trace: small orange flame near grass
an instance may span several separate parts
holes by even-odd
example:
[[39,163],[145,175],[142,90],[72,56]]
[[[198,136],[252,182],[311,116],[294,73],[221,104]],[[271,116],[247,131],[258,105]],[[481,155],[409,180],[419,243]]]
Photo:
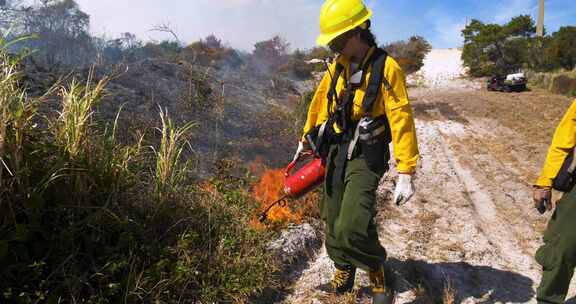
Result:
[[[265,169],[262,174],[259,181],[253,186],[252,193],[253,197],[261,204],[258,210],[258,215],[253,218],[251,222],[252,226],[258,229],[262,229],[266,227],[257,219],[259,214],[272,203],[285,195],[283,190],[285,178],[284,173],[284,169]],[[311,210],[317,210],[316,203],[318,198],[318,194],[309,194],[305,198],[297,200],[288,200],[286,206],[277,205],[271,208],[268,213],[267,218],[269,222],[275,225],[283,225],[287,223],[301,223],[304,217],[310,215]],[[262,165],[252,164],[252,169]]]
[[[266,169],[262,175],[259,182],[254,186],[252,192],[253,196],[260,204],[259,212],[263,211],[268,205],[282,197],[284,194],[283,190],[284,182],[284,172],[280,169]],[[274,224],[279,224],[281,225],[289,222],[298,223],[302,222],[302,214],[301,210],[291,210],[291,204],[284,207],[280,205],[276,205],[269,210],[267,216],[268,221]]]

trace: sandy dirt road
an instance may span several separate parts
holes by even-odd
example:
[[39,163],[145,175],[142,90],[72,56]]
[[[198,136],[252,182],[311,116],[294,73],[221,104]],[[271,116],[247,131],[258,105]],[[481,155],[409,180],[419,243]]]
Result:
[[[410,95],[415,113],[421,159],[415,183],[417,193],[410,202],[400,208],[389,203],[395,175],[393,168],[382,180],[378,192],[378,219],[380,240],[389,253],[388,265],[393,269],[398,303],[535,303],[534,293],[540,278],[540,268],[533,258],[534,253],[541,243],[541,235],[549,215],[541,216],[531,207],[531,184],[537,175],[556,124],[571,102],[568,98],[539,91],[516,93],[496,93],[483,91],[482,83],[469,81],[459,77],[462,71],[457,50],[433,50],[426,60],[424,67],[418,76],[425,87],[411,88]],[[361,270],[357,276],[356,292],[352,295],[338,297],[323,293],[321,286],[329,282],[333,271],[332,264],[323,247],[299,274],[284,303],[370,303],[367,275]],[[572,286],[570,296],[576,296],[576,288]]]

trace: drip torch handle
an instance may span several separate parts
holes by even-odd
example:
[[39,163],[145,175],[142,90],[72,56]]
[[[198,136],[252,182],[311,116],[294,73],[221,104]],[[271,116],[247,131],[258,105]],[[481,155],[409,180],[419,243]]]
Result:
[[301,158],[302,157],[309,157],[315,155],[311,152],[305,152],[303,153],[293,161],[289,163],[285,170],[285,177],[289,177],[291,174],[291,172]]

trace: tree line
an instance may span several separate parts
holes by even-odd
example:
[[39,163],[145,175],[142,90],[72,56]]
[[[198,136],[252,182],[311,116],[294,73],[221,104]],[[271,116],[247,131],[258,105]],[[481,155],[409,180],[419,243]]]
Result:
[[[299,79],[309,78],[314,71],[322,71],[325,67],[321,64],[310,64],[306,62],[315,58],[324,59],[333,56],[327,48],[319,47],[303,50],[299,49],[291,50],[290,45],[286,40],[279,36],[255,43],[252,53],[237,50],[227,45],[213,34],[197,41],[187,44],[179,40],[177,35],[166,25],[155,26],[152,30],[168,32],[174,39],[144,42],[134,34],[127,32],[113,38],[92,36],[89,32],[90,16],[81,10],[75,0],[42,0],[32,5],[26,0],[8,0],[0,4],[0,28],[7,39],[25,36],[31,37],[13,46],[14,49],[28,49],[31,53],[29,57],[35,64],[51,70],[96,64],[110,64],[135,62],[149,58],[162,58],[174,60],[183,60],[196,64],[212,66],[216,68],[236,68],[247,66],[257,72],[282,74]],[[406,41],[399,41],[383,46],[398,59],[408,74],[421,68],[422,60],[431,47],[424,38],[415,36]]]
[[564,26],[554,33],[545,35],[541,37],[536,36],[536,28],[534,20],[529,15],[521,15],[512,18],[509,22],[502,25],[493,23],[484,23],[474,18],[462,31],[464,42],[462,57],[463,63],[468,68],[471,76],[485,76],[509,73],[522,69],[528,69],[540,72],[546,72],[560,69],[573,70],[576,64],[576,26]]

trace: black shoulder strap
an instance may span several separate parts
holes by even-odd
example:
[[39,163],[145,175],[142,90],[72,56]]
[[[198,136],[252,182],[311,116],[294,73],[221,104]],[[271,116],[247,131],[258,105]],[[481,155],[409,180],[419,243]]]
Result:
[[387,57],[387,52],[380,48],[377,48],[373,57],[374,59],[372,64],[371,73],[365,94],[362,105],[363,112],[367,114],[367,113],[371,113],[374,104],[377,99],[380,90],[380,86],[383,81],[387,83],[387,82],[384,76],[384,70],[385,64]]
[[[328,104],[328,113],[331,113],[332,103],[333,105],[334,98],[338,98],[337,92],[336,91],[336,87],[341,74],[344,68],[344,66],[340,63],[336,63],[335,72],[331,79],[331,84],[327,95],[328,101],[327,106]],[[329,69],[327,72],[330,73]]]

